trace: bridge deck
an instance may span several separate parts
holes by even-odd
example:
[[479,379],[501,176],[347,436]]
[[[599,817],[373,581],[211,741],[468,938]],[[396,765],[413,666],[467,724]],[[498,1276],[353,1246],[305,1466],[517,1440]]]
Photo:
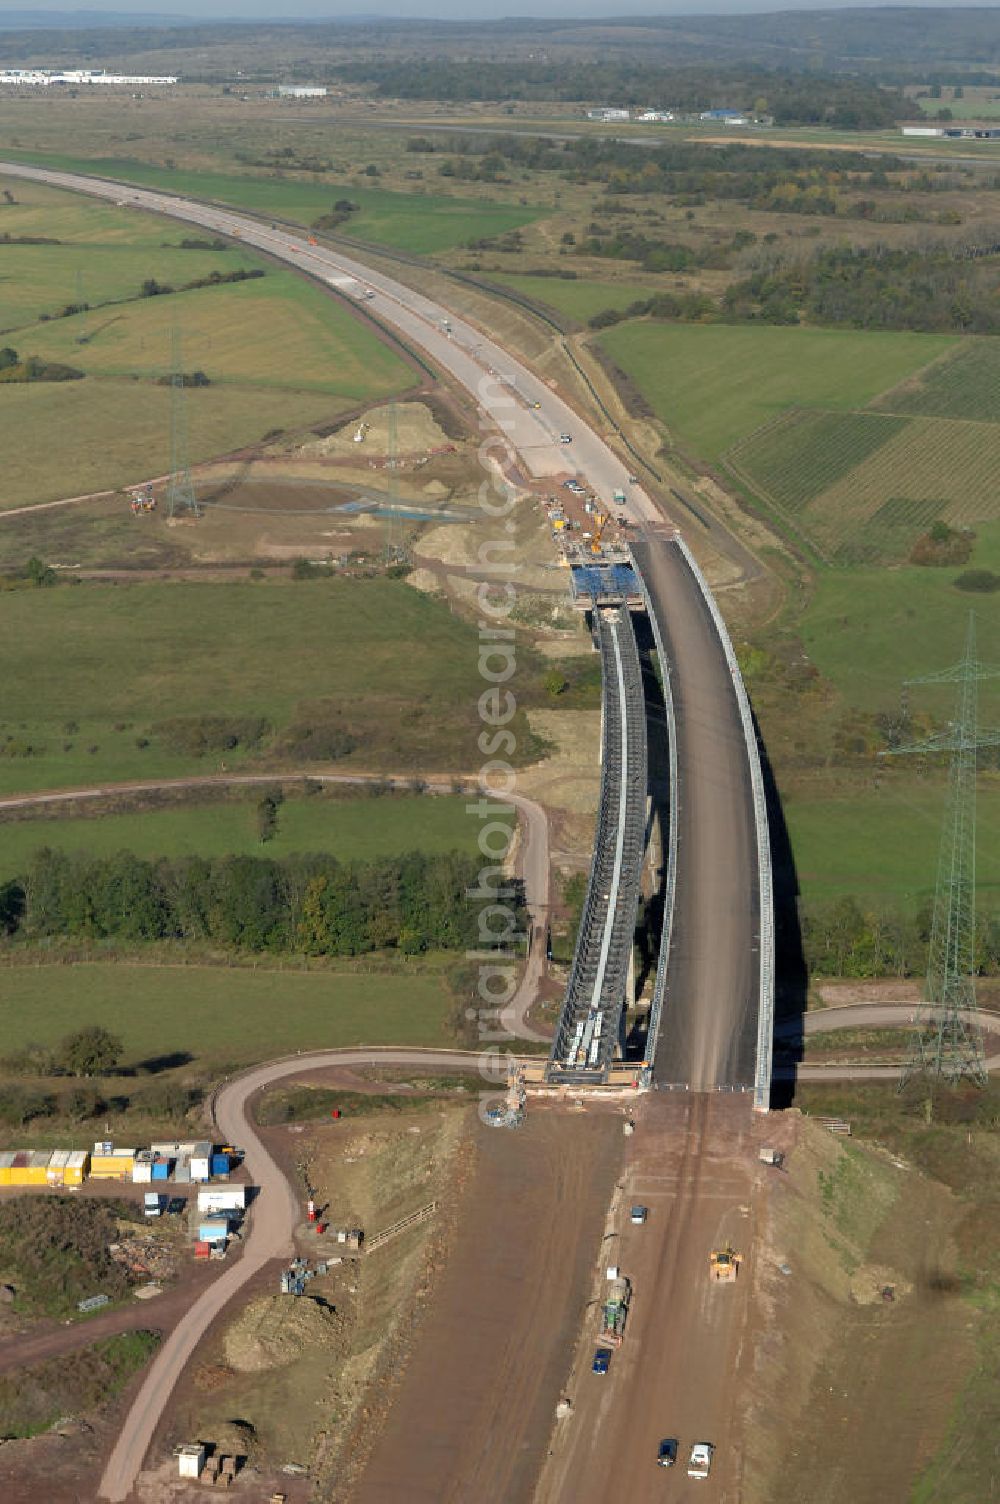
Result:
[[550,1078],[591,1080],[607,1073],[616,1048],[633,943],[645,836],[647,768],[643,686],[635,635],[627,609],[599,610],[594,620],[602,657],[604,718],[602,744],[602,779],[593,862],[570,979],[551,1056]]
[[670,539],[650,536],[632,547],[646,589],[649,606],[656,616],[669,665],[677,731],[678,808],[676,898],[660,1031],[654,1058],[654,1076],[660,1084],[682,1083],[699,1090],[754,1084],[759,986],[759,889],[756,838],[749,760],[735,693],[726,658],[699,585],[679,548]]

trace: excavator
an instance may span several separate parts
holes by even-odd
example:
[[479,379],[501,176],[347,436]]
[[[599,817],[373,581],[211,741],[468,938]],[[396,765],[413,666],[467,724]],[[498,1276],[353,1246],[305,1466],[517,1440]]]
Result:
[[742,1260],[742,1255],[734,1250],[728,1243],[725,1248],[720,1250],[712,1250],[710,1256],[710,1277],[713,1281],[724,1282],[736,1282]]
[[602,512],[595,512],[594,517],[594,528],[589,546],[592,555],[597,556],[601,554],[601,540],[609,519],[609,515]]

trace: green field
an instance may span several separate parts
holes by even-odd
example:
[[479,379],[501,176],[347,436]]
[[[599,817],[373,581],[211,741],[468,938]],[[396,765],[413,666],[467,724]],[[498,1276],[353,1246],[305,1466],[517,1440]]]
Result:
[[[792,844],[802,898],[807,908],[848,894],[862,902],[897,903],[901,911],[911,913],[933,897],[939,841],[945,803],[945,779],[940,769],[931,777],[914,781],[897,764],[879,777],[877,788],[859,789],[839,798],[787,798],[782,805]],[[983,780],[979,802],[977,889],[981,898],[994,902],[1000,890],[1000,784],[992,778]]]
[[[799,628],[807,653],[822,675],[840,690],[847,703],[863,711],[898,713],[901,682],[951,665],[961,659],[970,609],[975,611],[980,657],[988,663],[1000,662],[1000,594],[969,594],[955,589],[953,582],[960,571],[954,568],[922,568],[911,566],[889,570],[858,567],[820,573]],[[972,567],[1000,569],[1000,526],[994,524],[983,531],[972,556]],[[951,714],[952,692],[914,689],[910,697],[915,711],[922,709],[941,718]],[[985,681],[980,690],[983,724],[1000,724],[1000,689]]]
[[800,511],[885,444],[906,426],[906,419],[872,414],[792,408],[773,424],[758,430],[727,452],[726,459],[731,468],[747,475],[767,496],[792,513]]
[[902,384],[879,397],[873,405],[882,410],[935,417],[1000,422],[1000,342],[990,337],[972,337],[962,341],[957,348]]
[[[295,410],[298,391],[306,390],[362,400],[378,397],[413,380],[402,360],[344,307],[292,272],[270,270],[263,279],[145,299],[125,306],[54,321],[18,335],[20,345],[45,359],[66,362],[95,375],[122,377],[159,376],[170,368],[172,328],[180,326],[185,369],[201,368],[212,381],[275,389],[278,421],[289,421]],[[194,409],[201,391],[192,391],[188,407]],[[88,336],[85,344],[78,343],[82,331]]]
[[[181,333],[184,370],[203,369],[213,384],[187,392],[188,459],[194,463],[256,442],[268,431],[300,428],[408,387],[414,378],[404,361],[347,308],[295,274],[268,266],[262,279],[139,300],[140,284],[150,276],[173,287],[211,273],[264,265],[244,252],[181,251],[176,244],[187,233],[171,223],[11,179],[16,204],[0,206],[0,233],[55,236],[62,245],[0,245],[0,327],[17,329],[5,338],[21,354],[53,359],[89,373],[83,382],[0,386],[0,451],[5,455],[0,509],[83,494],[162,475],[170,466],[170,392],[154,383],[171,369],[173,326]],[[39,319],[79,300],[96,304],[109,299],[132,300],[65,318]]]
[[[170,468],[170,389],[137,382],[92,379],[84,382],[0,386],[0,452],[3,456],[3,473],[0,479],[0,510],[115,488],[165,474]],[[329,420],[354,404],[317,392],[298,392],[265,387],[220,385],[191,391],[186,405],[189,454],[192,464],[252,443],[275,428]],[[123,525],[129,521],[127,507],[123,509]],[[73,565],[73,558],[54,561]]]
[[463,244],[472,239],[498,235],[533,222],[542,211],[529,207],[493,203],[488,186],[478,198],[466,191],[463,198],[417,192],[413,194],[357,185],[351,177],[320,182],[222,172],[166,169],[129,158],[106,157],[80,158],[69,155],[26,153],[4,148],[6,160],[113,178],[173,194],[217,201],[260,215],[286,219],[307,225],[330,210],[337,199],[348,198],[359,206],[348,227],[352,236],[428,256]]
[[31,1042],[51,1045],[73,1029],[94,1022],[122,1037],[127,1064],[186,1052],[205,1065],[241,1065],[304,1049],[364,1044],[448,1044],[448,997],[440,976],[426,970],[389,975],[234,968],[179,964],[175,966],[96,962],[67,965],[15,965],[0,970],[5,1000],[4,1050],[11,1053]]
[[322,796],[288,797],[280,806],[276,836],[263,846],[257,835],[256,805],[265,791],[258,788],[241,801],[86,817],[8,821],[2,824],[0,871],[8,875],[23,872],[31,855],[42,846],[100,857],[127,850],[142,857],[244,854],[277,859],[298,852],[329,852],[342,861],[365,860],[417,850],[430,853],[477,850],[479,822],[467,814],[465,797],[407,795],[337,799]]
[[[0,734],[0,788],[7,791],[76,785],[82,781],[217,771],[219,757],[191,758],[170,751],[150,726],[170,716],[265,716],[279,729],[299,716],[352,730],[359,740],[353,763],[376,768],[465,767],[475,755],[475,708],[479,694],[475,631],[453,616],[446,606],[396,581],[343,579],[308,582],[139,584],[123,587],[90,585],[0,593],[0,633],[18,649],[9,655]],[[239,754],[224,754],[227,767],[239,762]],[[142,735],[153,738],[146,749],[135,746]]]
[[500,275],[488,273],[489,282],[509,287],[537,302],[547,304],[556,310],[582,322],[605,309],[624,310],[636,301],[652,296],[654,289],[637,283],[533,276],[529,274]]
[[919,334],[716,325],[672,325],[644,321],[617,326],[601,335],[601,343],[615,361],[634,379],[676,441],[703,459],[717,459],[728,447],[792,406],[847,410],[861,406],[928,363],[956,343],[951,337]]

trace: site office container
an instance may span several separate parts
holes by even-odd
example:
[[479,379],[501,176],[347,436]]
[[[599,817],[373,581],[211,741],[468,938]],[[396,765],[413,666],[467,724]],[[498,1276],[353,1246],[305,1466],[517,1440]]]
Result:
[[90,1165],[90,1156],[88,1151],[82,1150],[70,1151],[64,1171],[64,1177],[63,1184],[68,1185],[81,1185],[88,1176]]
[[152,1180],[157,1181],[165,1181],[169,1179],[172,1164],[172,1160],[168,1158],[155,1158],[152,1163]]
[[45,1186],[47,1182],[47,1173],[52,1151],[16,1151],[11,1168],[11,1184],[18,1186]]
[[225,1243],[229,1235],[230,1226],[228,1218],[223,1216],[205,1220],[199,1224],[198,1239],[207,1243]]
[[210,1160],[210,1169],[212,1177],[217,1177],[228,1176],[230,1169],[230,1159],[228,1154],[215,1154],[213,1153]]
[[208,1141],[200,1142],[193,1146],[190,1156],[190,1177],[193,1182],[207,1182],[210,1177],[212,1146]]
[[136,1151],[132,1149],[117,1149],[109,1154],[94,1152],[91,1162],[91,1177],[97,1179],[131,1180],[133,1177]]
[[195,1258],[208,1259],[210,1256],[212,1244],[207,1241],[199,1239],[194,1243],[194,1254]]
[[70,1150],[57,1150],[52,1152],[46,1174],[46,1182],[51,1186],[60,1186],[64,1184],[66,1167],[70,1156]]
[[245,1210],[247,1187],[242,1185],[215,1186],[198,1191],[197,1203],[200,1214],[215,1211]]
[[134,1162],[132,1174],[133,1183],[149,1183],[152,1178],[152,1158],[148,1151],[139,1151]]

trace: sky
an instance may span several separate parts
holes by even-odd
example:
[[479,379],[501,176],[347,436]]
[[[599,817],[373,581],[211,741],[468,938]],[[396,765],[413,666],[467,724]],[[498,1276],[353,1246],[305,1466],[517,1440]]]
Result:
[[[215,19],[282,20],[316,20],[365,15],[408,18],[436,17],[471,20],[510,16],[597,18],[610,16],[724,14],[785,10],[856,8],[866,0],[745,0],[627,0],[616,6],[609,0],[367,0],[254,0],[85,0],[80,6],[54,0],[0,0],[0,20],[6,12],[25,14],[58,11],[114,12],[118,14],[192,16],[207,21]],[[907,0],[911,4],[951,7],[968,5],[968,0]],[[872,6],[885,0],[868,0]]]

